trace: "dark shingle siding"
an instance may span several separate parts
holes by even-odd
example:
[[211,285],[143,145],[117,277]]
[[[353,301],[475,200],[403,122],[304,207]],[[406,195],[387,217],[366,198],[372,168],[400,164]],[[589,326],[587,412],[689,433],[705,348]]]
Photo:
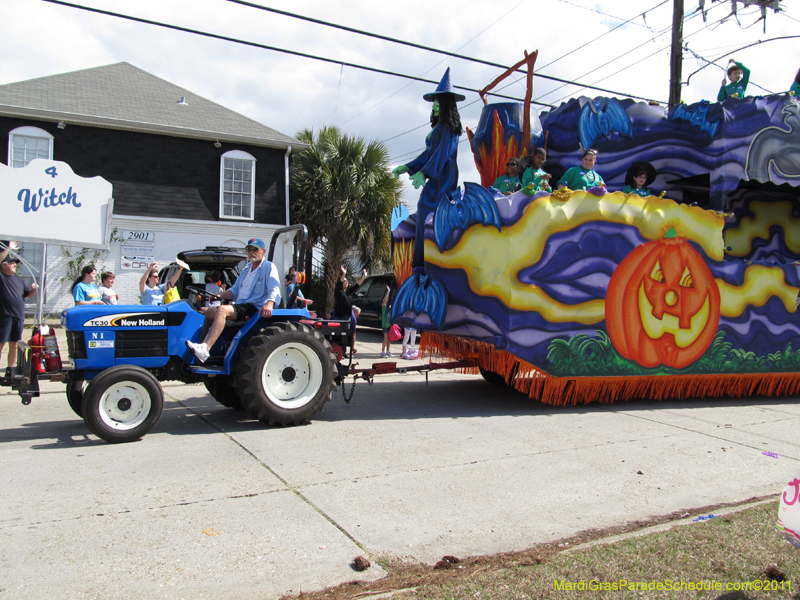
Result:
[[[235,149],[247,152],[256,158],[256,204],[254,221],[243,221],[270,224],[281,224],[285,222],[284,152],[277,149],[225,143],[218,149],[209,141],[103,128],[69,125],[62,131],[53,123],[0,116],[0,140],[7,142],[9,132],[17,127],[34,125],[54,135],[54,159],[68,163],[77,174],[84,177],[102,176],[114,185],[114,214],[213,221],[219,220],[219,196],[220,158],[223,153]],[[2,162],[7,163],[7,153],[1,153]]]

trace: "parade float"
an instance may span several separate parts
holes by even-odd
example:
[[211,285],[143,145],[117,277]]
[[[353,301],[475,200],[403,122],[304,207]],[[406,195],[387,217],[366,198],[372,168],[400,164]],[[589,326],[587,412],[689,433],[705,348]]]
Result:
[[[800,319],[797,308],[800,285],[800,107],[789,93],[665,107],[629,99],[580,97],[531,119],[528,103],[486,104],[476,131],[467,131],[482,182],[457,185],[452,132],[446,133],[440,118],[426,140],[426,150],[415,161],[397,168],[422,189],[417,211],[393,231],[393,258],[398,290],[393,304],[392,321],[422,331],[421,350],[429,356],[469,361],[468,372],[481,372],[491,383],[505,383],[545,403],[561,405],[647,398],[651,399],[793,395],[800,392]],[[568,168],[580,164],[583,149],[597,149],[597,166],[606,184],[586,190],[521,191],[505,196],[491,186],[512,156],[523,159],[545,146],[553,184]],[[649,162],[657,175],[649,186],[653,194],[645,197],[621,192],[632,162]],[[454,105],[463,96],[453,93],[448,71],[436,91],[425,96],[439,112],[444,99]]]

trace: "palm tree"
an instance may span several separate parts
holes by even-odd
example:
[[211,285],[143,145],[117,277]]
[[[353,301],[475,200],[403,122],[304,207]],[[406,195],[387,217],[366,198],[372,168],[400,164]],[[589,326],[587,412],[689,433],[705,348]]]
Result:
[[320,308],[325,316],[332,305],[334,287],[344,255],[350,248],[356,248],[362,263],[367,269],[390,263],[391,210],[399,205],[401,185],[391,174],[388,164],[388,151],[380,141],[366,142],[363,138],[344,134],[335,126],[321,127],[315,136],[313,129],[304,129],[295,136],[311,146],[295,156],[293,163],[292,190],[294,222],[303,223],[308,227],[309,241],[306,264],[310,273],[311,249],[319,241],[323,246],[326,266],[324,280],[326,296]]

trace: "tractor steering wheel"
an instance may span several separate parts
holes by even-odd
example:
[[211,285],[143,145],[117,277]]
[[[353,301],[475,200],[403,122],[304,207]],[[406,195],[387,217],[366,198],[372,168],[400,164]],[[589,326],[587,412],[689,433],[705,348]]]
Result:
[[223,301],[220,296],[213,294],[202,288],[195,286],[187,285],[185,289],[189,292],[196,295],[201,296],[204,300],[211,301],[217,301],[215,300]]

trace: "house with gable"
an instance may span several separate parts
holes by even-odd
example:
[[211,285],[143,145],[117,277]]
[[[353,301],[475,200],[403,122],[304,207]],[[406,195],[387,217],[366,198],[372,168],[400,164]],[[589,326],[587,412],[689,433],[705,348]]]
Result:
[[[113,185],[112,240],[109,253],[85,252],[87,259],[94,258],[97,269],[116,272],[115,288],[124,303],[139,303],[138,284],[146,261],[129,260],[134,241],[139,255],[152,258],[162,267],[172,261],[180,251],[216,246],[243,247],[250,237],[260,237],[268,243],[273,231],[289,223],[289,181],[292,155],[308,146],[291,137],[124,62],[9,84],[0,85],[0,138],[7,139],[7,155],[0,160],[11,167],[23,167],[37,157],[66,162],[81,177],[101,176]],[[21,255],[38,270],[46,260],[47,283],[44,292],[45,313],[55,313],[72,304],[71,281],[61,281],[67,274],[69,261],[82,251],[48,244],[45,258],[40,244],[25,243]],[[4,238],[13,239],[13,232],[2,232]]]

